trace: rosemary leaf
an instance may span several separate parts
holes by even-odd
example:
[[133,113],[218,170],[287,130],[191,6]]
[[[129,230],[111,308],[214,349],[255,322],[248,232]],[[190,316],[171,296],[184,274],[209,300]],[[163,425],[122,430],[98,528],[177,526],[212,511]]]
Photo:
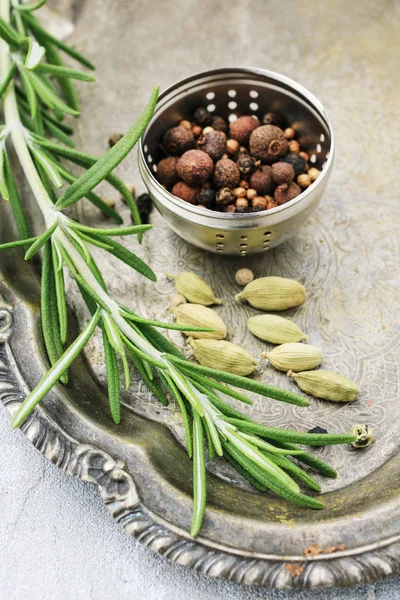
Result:
[[31,119],[35,119],[36,113],[38,109],[38,103],[36,94],[29,76],[27,71],[23,67],[19,67],[19,71],[21,80],[28,103],[30,110]]
[[297,493],[280,484],[277,480],[260,469],[239,451],[233,444],[228,441],[222,441],[223,445],[234,459],[249,473],[262,484],[279,496],[280,496],[300,506],[316,509],[322,509],[323,505],[321,502],[298,492]]
[[354,442],[355,436],[344,434],[311,434],[275,428],[268,427],[255,423],[227,417],[227,420],[244,432],[257,435],[261,437],[279,441],[285,441],[315,446],[324,446]]
[[24,19],[37,38],[40,36],[76,60],[82,64],[90,69],[94,70],[95,68],[93,64],[87,59],[74,49],[51,35],[48,31],[41,27],[35,17],[25,11],[23,14]]
[[109,341],[104,328],[102,328],[103,342],[107,375],[108,389],[108,394],[111,416],[116,424],[120,424],[120,383],[118,365],[116,353]]
[[117,228],[108,228],[108,229],[88,227],[83,225],[79,223],[74,223],[74,228],[89,234],[94,234],[110,236],[122,236],[135,234],[147,231],[153,228],[153,225],[136,225],[127,227]]
[[[62,92],[64,98],[69,106],[70,106],[79,112],[79,98],[74,84],[72,80],[59,77],[57,80]],[[55,46],[42,37],[37,32],[36,36],[38,40],[46,48],[46,56],[47,62],[54,65],[64,67],[64,63]]]
[[48,1],[46,0],[39,0],[38,2],[34,2],[23,4],[16,4],[14,5],[14,9],[19,11],[20,12],[32,12],[38,9],[42,6]]
[[191,378],[211,388],[240,401],[246,404],[252,405],[251,399],[233,389],[228,387],[213,380],[197,374],[196,375],[189,369],[182,367],[182,370],[189,374]]
[[150,325],[142,323],[144,324],[138,324],[138,327],[152,345],[158,350],[167,354],[175,356],[179,358],[185,359],[185,356],[163,335]]
[[15,74],[17,68],[15,62],[13,62],[6,76],[2,82],[0,86],[0,98],[2,98],[7,90],[9,85]]
[[[86,194],[86,198],[95,206],[106,216],[111,218],[119,224],[122,224],[123,220],[118,213],[98,196],[94,192],[90,192]],[[78,179],[70,173],[66,168],[57,161],[55,161],[57,165],[58,169],[60,173],[68,183],[72,183]]]
[[79,233],[79,237],[80,237],[86,242],[93,245],[94,246],[101,248],[107,251],[113,250],[112,249],[112,247],[106,243],[101,241],[96,238],[85,235],[81,230]]
[[[326,476],[333,478],[337,478],[337,473],[331,466],[312,455],[305,452],[297,457],[297,460],[309,466],[315,470]],[[287,442],[279,441],[279,442],[274,440],[273,443],[279,447],[285,449],[291,450],[295,450],[300,449],[295,445]]]
[[206,421],[202,422],[205,426],[205,430],[207,439],[207,443],[209,460],[212,461],[215,459],[216,454],[215,447],[212,440],[211,434]]
[[40,238],[36,237],[33,237],[31,238],[24,239],[22,240],[18,240],[11,242],[0,244],[0,251],[23,246],[30,246]]
[[126,248],[114,240],[112,238],[96,234],[92,234],[88,237],[96,239],[108,245],[112,248],[109,252],[127,265],[152,281],[157,281],[157,277],[150,267],[141,259]]
[[0,17],[0,37],[8,44],[12,47],[19,47],[21,39],[16,30],[8,23],[4,19]]
[[261,483],[255,478],[239,463],[232,457],[227,447],[225,447],[226,452],[225,452],[224,456],[228,462],[232,464],[236,471],[241,475],[254,487],[259,491],[264,492],[268,489],[267,486]]
[[189,458],[193,456],[193,441],[191,427],[190,417],[184,401],[179,391],[174,382],[169,375],[170,374],[164,372],[163,375],[167,382],[169,390],[173,398],[178,405],[181,412],[185,433],[186,445]]
[[44,119],[44,127],[52,137],[57,139],[69,146],[73,148],[75,145],[73,141],[68,134],[65,133],[58,125],[54,125],[52,122],[47,119]]
[[62,266],[59,261],[57,249],[52,244],[52,257],[54,270],[55,290],[57,308],[61,343],[64,345],[66,341],[67,333],[67,312],[64,276]]
[[100,310],[99,308],[89,322],[76,339],[42,378],[37,385],[25,399],[14,416],[11,424],[12,428],[16,428],[20,426],[31,413],[37,405],[67,370],[71,364],[81,352],[93,333],[100,319]]
[[60,198],[57,205],[61,210],[73,204],[79,200],[106,178],[106,177],[127,155],[136,143],[146,128],[153,114],[158,96],[158,87],[153,92],[149,102],[142,114],[126,134],[104,155],[75,182],[66,191]]
[[193,327],[191,326],[178,325],[174,323],[167,323],[155,320],[148,319],[137,315],[125,307],[121,306],[121,311],[124,317],[128,320],[138,323],[143,323],[157,327],[171,330],[186,331],[206,332],[210,332],[214,331],[214,329]]
[[63,180],[59,173],[56,165],[45,152],[31,144],[30,149],[37,160],[41,165],[47,174],[50,180],[55,187],[59,189],[63,186]]
[[312,490],[317,492],[321,492],[321,487],[319,483],[312,477],[302,469],[294,463],[287,458],[283,456],[279,456],[275,454],[266,453],[270,459],[283,469],[288,472],[297,479],[303,483]]
[[[55,275],[53,266],[51,242],[49,241],[45,244],[42,267],[41,288],[41,318],[42,332],[48,357],[51,365],[55,365],[63,353],[63,343],[58,318],[56,302]],[[67,371],[61,375],[61,383],[67,383]]]
[[148,362],[156,367],[160,369],[165,369],[166,367],[164,364],[151,357],[146,354],[136,346],[121,332],[121,336],[124,342],[132,351],[134,353],[141,359],[146,362]]
[[196,537],[200,530],[203,522],[206,504],[206,477],[204,451],[204,442],[202,421],[199,415],[195,412],[193,423],[193,489],[194,501],[192,522],[191,529],[191,536]]
[[40,236],[37,239],[30,247],[27,251],[24,258],[27,261],[31,259],[46,243],[51,237],[58,226],[58,221],[55,221],[51,227],[50,227]]
[[129,356],[133,363],[146,385],[155,396],[156,396],[163,406],[168,406],[169,402],[168,399],[163,390],[156,380],[151,380],[148,376],[146,369],[145,369],[143,361],[128,347],[128,352]]
[[63,102],[49,86],[45,84],[43,79],[36,74],[35,72],[31,71],[25,71],[25,74],[29,73],[28,77],[32,86],[42,101],[45,105],[52,109],[57,109],[73,116],[77,116],[81,113]]
[[309,402],[303,397],[295,393],[268,385],[261,382],[227,372],[205,367],[177,357],[168,355],[168,358],[178,365],[185,368],[186,371],[190,371],[196,374],[201,374],[234,386],[261,394],[261,395],[299,406],[309,406]]
[[[29,230],[27,220],[24,213],[21,201],[15,182],[7,154],[5,151],[4,160],[4,172],[5,182],[8,192],[10,205],[12,209],[18,232],[21,238],[29,238]],[[34,241],[38,238],[30,238]]]
[[59,78],[64,78],[80,80],[87,82],[96,82],[96,78],[82,71],[62,66],[56,65],[49,63],[42,63],[35,69],[39,72],[57,76]]

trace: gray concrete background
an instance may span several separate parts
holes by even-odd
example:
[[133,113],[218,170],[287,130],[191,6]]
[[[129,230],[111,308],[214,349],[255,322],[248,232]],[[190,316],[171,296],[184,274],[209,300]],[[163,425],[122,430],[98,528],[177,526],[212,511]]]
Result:
[[[74,41],[98,65],[98,87],[83,90],[84,115],[80,129],[86,151],[100,152],[110,131],[124,131],[146,101],[151,87],[158,83],[163,87],[188,74],[215,66],[241,64],[271,68],[299,80],[322,99],[339,131],[338,157],[332,184],[352,175],[346,166],[350,152],[357,154],[357,136],[368,136],[368,127],[381,126],[380,83],[385,89],[384,102],[387,115],[395,115],[398,108],[398,83],[396,79],[396,61],[391,49],[398,43],[396,31],[400,20],[400,2],[392,0],[378,2],[335,0],[325,4],[312,0],[296,1],[258,0],[247,1],[145,0],[87,0],[80,11]],[[176,566],[145,550],[114,525],[94,488],[66,476],[45,460],[20,433],[9,431],[9,415],[0,407],[0,600],[127,600],[165,598],[201,600],[208,598],[244,600],[261,598],[307,600],[367,599],[392,600],[400,597],[400,578],[393,578],[368,586],[344,590],[290,593],[249,588],[209,579]],[[371,155],[370,184],[379,193],[376,182],[384,171],[386,181],[398,181],[398,172],[376,147]],[[99,97],[113,107],[106,122],[94,122]],[[130,165],[122,169],[130,178],[136,171]],[[108,78],[112,69],[116,80]],[[128,81],[122,74],[131,73]]]

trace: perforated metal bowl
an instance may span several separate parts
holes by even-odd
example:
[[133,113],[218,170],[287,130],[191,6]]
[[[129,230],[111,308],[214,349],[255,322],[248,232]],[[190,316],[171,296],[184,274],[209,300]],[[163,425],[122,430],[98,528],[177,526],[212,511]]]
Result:
[[[139,147],[139,166],[142,178],[156,206],[173,230],[187,241],[205,250],[232,255],[243,255],[265,251],[283,242],[298,232],[318,203],[325,189],[333,165],[334,145],[332,129],[327,114],[318,99],[298,83],[280,74],[256,68],[223,68],[201,73],[185,79],[170,87],[161,94],[153,118],[141,139]],[[157,163],[164,156],[160,147],[160,142],[166,130],[190,116],[200,105],[232,122],[240,114],[253,114],[261,118],[264,113],[270,111],[283,114],[296,130],[297,139],[310,156],[310,163],[323,171],[317,180],[299,196],[286,204],[271,210],[248,214],[233,214],[216,212],[189,204],[176,197],[162,187],[156,179]]]

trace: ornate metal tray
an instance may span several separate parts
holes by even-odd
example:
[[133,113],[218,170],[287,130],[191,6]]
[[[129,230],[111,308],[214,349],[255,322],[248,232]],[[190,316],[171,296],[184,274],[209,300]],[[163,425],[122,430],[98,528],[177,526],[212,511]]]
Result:
[[[393,207],[391,194],[378,193],[367,203],[361,179],[368,169],[354,146],[339,148],[339,160],[332,183],[319,209],[299,235],[267,255],[234,259],[207,254],[187,244],[170,231],[158,214],[151,215],[155,227],[146,237],[143,246],[135,249],[160,276],[156,285],[134,276],[119,263],[102,263],[113,294],[149,317],[166,318],[173,286],[163,273],[189,269],[205,277],[225,303],[218,309],[231,326],[231,338],[259,356],[266,346],[246,332],[246,320],[252,309],[234,304],[234,271],[240,266],[250,266],[258,276],[271,274],[297,278],[308,288],[308,301],[296,311],[296,322],[324,352],[326,368],[336,369],[360,383],[363,393],[352,405],[338,405],[315,400],[307,410],[256,397],[249,412],[263,423],[306,430],[318,424],[333,432],[347,431],[354,422],[369,423],[375,431],[376,441],[369,451],[357,452],[348,447],[333,447],[314,451],[339,469],[339,480],[321,479],[326,510],[316,512],[294,507],[277,498],[254,493],[222,460],[208,465],[208,508],[202,534],[194,541],[188,534],[191,516],[191,463],[184,452],[179,411],[159,405],[136,378],[124,399],[122,425],[113,426],[107,408],[102,360],[95,338],[84,358],[73,365],[72,384],[52,392],[24,426],[24,432],[35,447],[64,471],[96,485],[116,522],[145,546],[178,563],[205,574],[243,583],[285,588],[349,585],[370,581],[400,570],[400,498],[399,309],[398,205]],[[22,253],[16,252],[0,256],[0,397],[11,413],[46,368],[38,318],[38,280],[34,269],[22,260]],[[104,103],[95,113],[92,93],[83,89],[84,114],[82,137],[88,150],[102,152],[111,128],[124,130],[144,98],[138,92],[132,109],[132,81],[118,81],[119,121],[111,112],[118,92],[101,86],[111,87],[115,67],[97,42],[105,32],[117,43],[126,14],[102,19],[95,39],[87,43],[86,53],[100,54],[100,93],[104,95]],[[263,364],[257,376],[283,386],[293,385],[286,377]],[[350,188],[345,175],[348,156],[359,156],[358,171]],[[72,285],[69,300],[78,323],[87,317]],[[0,208],[0,239],[14,236],[3,204]],[[80,44],[82,48],[91,16],[83,10]],[[132,161],[125,164],[124,179],[138,181]],[[84,206],[80,218],[97,223],[99,219]],[[184,339],[176,331],[170,338],[182,348]],[[346,128],[337,118],[339,138]],[[377,218],[370,219],[374,205]],[[101,3],[107,16],[107,3]]]

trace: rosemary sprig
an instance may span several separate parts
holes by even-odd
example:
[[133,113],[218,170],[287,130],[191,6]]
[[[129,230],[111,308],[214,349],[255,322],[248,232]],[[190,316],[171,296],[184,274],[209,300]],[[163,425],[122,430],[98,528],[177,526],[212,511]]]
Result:
[[[65,53],[88,68],[93,68],[92,64],[78,52],[49,34],[38,22],[32,13],[44,4],[43,0],[24,5],[17,0],[0,0],[0,96],[3,100],[5,123],[0,129],[0,193],[12,208],[20,239],[0,245],[0,250],[24,247],[26,261],[40,252],[43,258],[41,278],[41,308],[42,330],[50,367],[13,416],[12,427],[19,427],[57,382],[66,383],[68,369],[99,326],[102,332],[111,416],[116,424],[121,420],[121,371],[126,389],[130,384],[130,361],[154,395],[166,406],[173,399],[182,413],[188,455],[193,458],[193,479],[194,505],[191,533],[197,535],[203,523],[206,499],[205,438],[210,459],[217,455],[226,457],[258,491],[268,490],[302,506],[317,509],[323,507],[320,502],[301,493],[297,480],[316,493],[321,487],[296,461],[307,465],[328,476],[337,476],[332,468],[293,444],[324,445],[351,442],[355,437],[335,434],[320,436],[262,426],[225,402],[221,395],[247,404],[252,402],[240,389],[301,406],[307,406],[308,402],[303,396],[256,381],[192,364],[156,328],[196,330],[142,317],[112,299],[90,248],[95,246],[115,256],[142,275],[154,281],[157,275],[135,254],[115,240],[115,236],[137,235],[139,239],[151,226],[141,225],[138,211],[131,193],[113,171],[131,150],[151,119],[158,97],[158,89],[154,90],[144,111],[125,136],[100,159],[75,149],[70,138],[73,129],[63,121],[65,114],[76,116],[80,110],[73,79],[92,81],[92,77],[83,72],[65,66],[59,52]],[[118,229],[107,227],[97,229],[77,223],[64,214],[63,210],[85,197],[109,217],[121,222],[120,217],[92,191],[104,179],[123,195],[132,211],[135,225]],[[45,222],[45,231],[37,237],[31,237],[8,157],[7,140],[11,142]],[[66,348],[68,325],[65,285],[65,272],[73,276],[92,316],[78,337]],[[61,160],[69,160],[87,169],[79,178],[72,175]],[[48,134],[59,142],[48,140]]]

